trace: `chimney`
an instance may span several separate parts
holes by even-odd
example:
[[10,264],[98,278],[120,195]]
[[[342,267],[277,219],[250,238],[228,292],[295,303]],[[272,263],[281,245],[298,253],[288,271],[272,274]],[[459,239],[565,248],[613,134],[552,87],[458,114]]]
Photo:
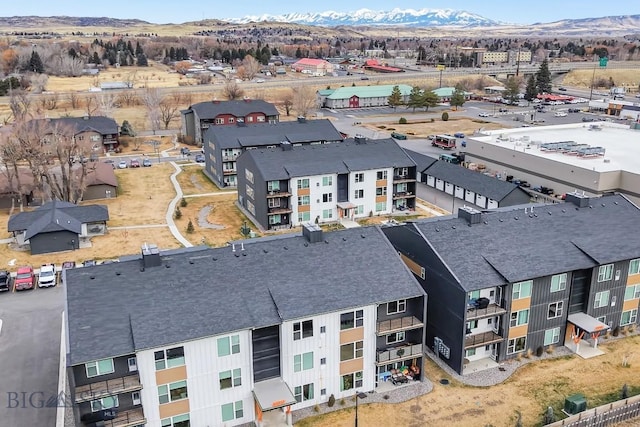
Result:
[[280,144],[282,151],[292,151],[292,144],[288,141],[284,141],[280,142]]
[[308,223],[303,225],[302,232],[303,230],[303,235],[309,243],[317,243],[323,241],[323,233],[322,229],[319,225],[315,224]]
[[304,116],[298,116],[297,119],[298,123],[306,123],[307,120],[306,119]]
[[589,205],[590,198],[584,194],[584,192],[581,194],[576,191],[575,192],[566,194],[565,202],[569,203],[573,203],[575,205],[580,208],[586,207],[590,206]]
[[142,247],[142,260],[144,268],[156,267],[161,266],[162,263],[158,247],[154,244],[147,244],[145,243]]
[[459,208],[458,214],[458,218],[465,218],[470,225],[477,224],[481,223],[482,218],[481,217],[481,212],[471,207],[465,206]]
[[354,142],[357,144],[364,144],[366,141],[366,137],[365,137],[362,135],[358,134],[354,136]]

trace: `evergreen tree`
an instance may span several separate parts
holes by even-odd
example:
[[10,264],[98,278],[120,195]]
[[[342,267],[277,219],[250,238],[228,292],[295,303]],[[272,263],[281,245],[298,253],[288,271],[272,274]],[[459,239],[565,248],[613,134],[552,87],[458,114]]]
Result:
[[464,90],[460,87],[456,87],[456,88],[450,99],[450,105],[454,107],[455,107],[456,112],[459,106],[460,108],[465,102],[465,97]]
[[126,120],[124,120],[121,127],[120,132],[121,136],[129,136],[133,137],[136,135],[130,123]]
[[144,52],[139,42],[136,42],[135,55],[138,56],[144,54]]
[[536,74],[536,88],[538,93],[550,93],[552,89],[551,76],[548,66],[548,61],[545,59],[541,64]]
[[413,86],[408,98],[407,107],[412,108],[415,113],[415,108],[421,108],[424,104],[424,95],[422,90],[417,86]]
[[399,86],[398,87],[397,85],[393,87],[391,95],[388,98],[388,105],[394,108],[394,111],[397,107],[398,106],[403,104],[403,102],[402,95]]
[[68,51],[68,55],[73,58],[76,58],[78,55],[75,49],[74,48],[70,48]]
[[144,53],[140,53],[142,54],[137,55],[137,65],[143,67],[144,67],[148,66],[148,61],[146,56]]
[[38,53],[34,50],[32,53],[29,63],[29,70],[34,72],[37,73],[43,73],[44,71],[44,67],[40,57]]
[[424,93],[423,100],[423,106],[427,112],[430,107],[435,107],[440,101],[440,100],[439,96],[432,91],[427,91]]
[[174,47],[171,47],[169,51],[169,58],[174,61],[176,60],[176,51]]
[[517,103],[520,89],[518,81],[515,77],[511,77],[507,79],[505,87],[506,89],[504,93],[504,98],[512,105],[518,104]]
[[531,75],[528,80],[526,85],[525,94],[525,99],[529,102],[533,101],[537,96],[537,91],[535,79],[534,75]]
[[295,53],[295,57],[298,58],[302,58],[302,52],[300,48],[301,47],[298,47]]

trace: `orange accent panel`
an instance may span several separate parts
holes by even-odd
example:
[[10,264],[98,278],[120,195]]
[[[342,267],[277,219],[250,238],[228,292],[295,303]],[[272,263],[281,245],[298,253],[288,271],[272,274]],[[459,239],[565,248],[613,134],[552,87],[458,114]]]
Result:
[[566,328],[565,329],[565,338],[564,343],[565,343],[572,339],[571,338],[573,325],[569,323],[568,323]]
[[509,329],[509,333],[508,338],[511,339],[526,336],[528,331],[528,325],[523,325],[521,326],[513,327]]
[[298,196],[310,195],[310,188],[301,188],[303,189],[298,189],[297,192]]
[[300,212],[310,212],[310,205],[299,205],[297,209],[299,213]]
[[178,401],[159,405],[160,418],[162,419],[182,414],[189,413],[190,409],[189,403],[189,399],[185,399]]
[[344,375],[353,372],[362,371],[364,366],[364,358],[360,358],[351,360],[348,361],[340,362],[340,375]]
[[640,274],[636,274],[628,276],[626,285],[633,285],[640,284]]
[[387,200],[387,196],[385,195],[381,195],[383,196],[376,196],[376,197],[375,201],[378,202],[386,202]]
[[638,299],[634,299],[632,300],[628,300],[623,302],[622,311],[627,311],[638,308],[640,300]]
[[417,276],[422,278],[422,270],[421,272],[422,267],[414,261],[409,258],[403,254],[400,254],[401,259],[402,259],[409,269],[411,271]]
[[511,311],[517,311],[525,309],[530,308],[531,300],[530,298],[521,298],[523,299],[512,300],[511,307]]
[[263,418],[263,413],[258,402],[254,400],[254,408],[255,406],[257,420],[261,422]]
[[346,330],[340,332],[340,345],[357,341],[362,341],[364,338],[364,328],[362,327]]
[[159,385],[166,384],[187,379],[186,365],[177,367],[171,368],[159,371],[156,371],[156,384]]
[[381,180],[376,180],[376,187],[381,187],[388,186],[388,180],[383,179]]

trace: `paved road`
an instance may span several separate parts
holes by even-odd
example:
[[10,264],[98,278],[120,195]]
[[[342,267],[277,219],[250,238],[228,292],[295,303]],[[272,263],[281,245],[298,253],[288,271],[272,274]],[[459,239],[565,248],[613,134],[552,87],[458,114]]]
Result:
[[56,407],[47,407],[48,399],[57,397],[60,344],[60,336],[64,303],[64,290],[58,286],[54,288],[38,289],[31,291],[12,292],[0,294],[0,318],[2,326],[0,333],[0,425],[9,427],[36,426],[55,426]]

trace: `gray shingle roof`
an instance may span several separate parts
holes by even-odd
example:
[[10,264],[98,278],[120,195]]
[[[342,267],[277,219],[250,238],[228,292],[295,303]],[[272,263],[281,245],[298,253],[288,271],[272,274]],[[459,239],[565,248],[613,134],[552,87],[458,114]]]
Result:
[[342,143],[336,144],[313,145],[298,147],[293,147],[288,152],[280,148],[248,150],[240,156],[238,160],[240,169],[244,155],[253,159],[265,180],[287,179],[295,177],[316,175],[332,173],[343,173],[392,167],[415,167],[414,162],[392,138],[387,139],[369,140],[364,143],[357,143],[352,139],[347,139]]
[[417,172],[423,172],[435,162],[437,161],[437,159],[414,151],[405,149],[405,151],[409,156],[416,164]]
[[297,121],[272,123],[257,124],[238,126],[212,126],[208,129],[203,138],[204,142],[214,141],[219,148],[237,148],[265,146],[277,144],[284,141],[292,143],[301,143],[319,141],[342,141],[342,136],[328,119],[308,120],[301,123]]
[[417,221],[415,225],[439,254],[452,273],[458,278],[463,288],[468,291],[580,269],[590,268],[600,264],[640,257],[640,247],[636,234],[628,232],[640,223],[640,210],[621,195],[592,199],[590,207],[578,209],[573,204],[537,205],[531,214],[531,205],[498,209],[482,214],[483,223],[470,226],[464,218],[454,218]]
[[66,271],[67,303],[71,364],[132,353],[137,350],[158,347],[245,329],[269,326],[289,320],[423,295],[422,289],[378,228],[368,227],[324,234],[325,242],[309,244],[303,236],[284,236],[279,239],[245,241],[243,251],[238,244],[234,253],[231,247],[176,251],[163,257],[163,264],[171,266],[149,267],[141,271],[141,260],[131,260],[110,264]]
[[50,126],[52,127],[56,125],[72,128],[74,130],[74,134],[77,134],[88,131],[95,131],[102,135],[109,134],[118,134],[118,125],[113,118],[102,116],[93,116],[89,117],[81,117],[77,118],[71,117],[66,117],[50,119],[40,119],[32,121],[34,123],[45,127]]
[[228,101],[214,101],[197,103],[190,106],[190,109],[195,111],[200,119],[212,119],[222,114],[230,114],[236,117],[244,117],[252,113],[263,113],[267,116],[278,116],[279,114],[275,106],[272,104],[262,100],[232,100]]

